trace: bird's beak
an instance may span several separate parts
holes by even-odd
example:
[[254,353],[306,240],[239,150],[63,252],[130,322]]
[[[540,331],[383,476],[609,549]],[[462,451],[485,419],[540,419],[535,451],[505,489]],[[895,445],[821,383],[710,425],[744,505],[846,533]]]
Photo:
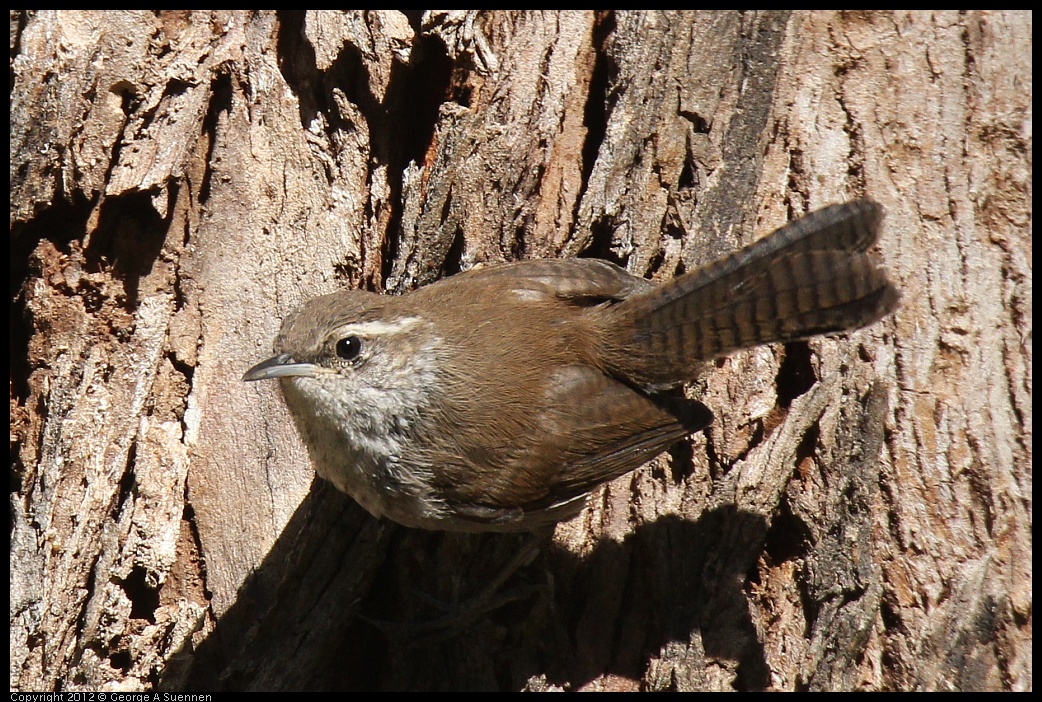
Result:
[[325,368],[311,363],[297,362],[290,354],[282,353],[259,363],[246,371],[242,377],[242,381],[246,382],[285,377],[312,377],[329,372]]

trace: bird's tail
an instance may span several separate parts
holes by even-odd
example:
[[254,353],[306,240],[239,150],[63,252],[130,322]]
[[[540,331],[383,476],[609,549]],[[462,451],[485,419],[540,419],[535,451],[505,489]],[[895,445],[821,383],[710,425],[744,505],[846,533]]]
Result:
[[676,385],[691,379],[700,362],[735,350],[772,342],[797,340],[820,334],[860,329],[896,309],[900,295],[866,250],[876,242],[883,215],[881,206],[869,200],[860,200],[815,211],[741,250],[612,307],[610,325],[619,357],[614,361],[625,375],[644,384],[656,386]]

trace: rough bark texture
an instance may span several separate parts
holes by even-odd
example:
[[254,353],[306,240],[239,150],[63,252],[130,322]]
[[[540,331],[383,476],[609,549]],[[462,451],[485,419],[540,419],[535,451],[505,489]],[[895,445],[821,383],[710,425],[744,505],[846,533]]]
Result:
[[[1031,17],[1030,13],[438,12],[47,12],[11,13],[11,688],[19,690],[424,689],[1031,689]],[[898,314],[856,334],[735,354],[691,388],[717,415],[711,428],[605,488],[493,597],[507,603],[484,611],[471,604],[524,542],[517,536],[463,536],[413,531],[376,521],[313,475],[274,383],[243,385],[241,372],[266,355],[282,317],[304,299],[345,285],[400,292],[483,262],[529,257],[601,255],[657,280],[700,265],[811,209],[858,196],[875,197],[889,213],[879,253],[904,296]],[[453,626],[427,629],[445,606],[462,614]]]

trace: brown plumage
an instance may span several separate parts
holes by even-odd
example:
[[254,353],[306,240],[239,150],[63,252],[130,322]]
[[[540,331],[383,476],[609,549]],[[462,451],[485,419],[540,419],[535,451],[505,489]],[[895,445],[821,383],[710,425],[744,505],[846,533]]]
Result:
[[822,209],[715,263],[656,286],[609,263],[590,259],[528,261],[468,271],[399,297],[347,290],[314,299],[286,319],[275,348],[279,355],[246,372],[245,380],[281,377],[286,399],[318,471],[374,514],[424,528],[482,531],[530,529],[575,515],[592,488],[640,466],[684,436],[707,426],[713,415],[700,403],[664,391],[692,380],[702,362],[740,348],[860,328],[895,310],[899,295],[866,251],[877,239],[881,208],[863,200]]

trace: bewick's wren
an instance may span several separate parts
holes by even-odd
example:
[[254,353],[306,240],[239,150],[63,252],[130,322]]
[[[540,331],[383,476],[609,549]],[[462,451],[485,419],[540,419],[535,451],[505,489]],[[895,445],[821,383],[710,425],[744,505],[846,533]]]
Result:
[[700,403],[662,392],[692,380],[701,362],[744,347],[860,328],[894,310],[899,294],[865,252],[876,240],[882,213],[877,203],[862,200],[819,210],[714,263],[657,286],[610,263],[593,259],[535,260],[471,270],[395,298],[351,289],[315,298],[287,317],[275,344],[277,355],[246,371],[243,381],[280,378],[284,396],[319,474],[358,501],[369,512],[416,528],[473,531],[528,530],[575,516],[593,488],[642,465],[681,438],[708,425],[713,414]]

